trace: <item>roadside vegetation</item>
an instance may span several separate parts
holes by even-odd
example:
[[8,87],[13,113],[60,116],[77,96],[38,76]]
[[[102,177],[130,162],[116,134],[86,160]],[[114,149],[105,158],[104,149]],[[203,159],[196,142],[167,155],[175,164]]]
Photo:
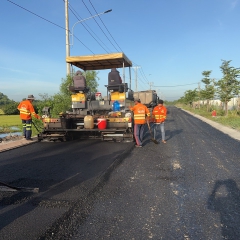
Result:
[[207,111],[207,107],[205,106],[204,106],[199,109],[193,108],[188,105],[184,104],[179,104],[179,103],[175,105],[178,107],[199,115],[211,120],[219,123],[223,125],[237,130],[240,131],[240,111],[234,110],[229,110],[227,116],[225,116],[225,111],[220,109],[214,108],[210,108],[210,110],[214,110],[216,111],[216,115],[214,118],[211,111]]
[[[236,68],[230,65],[231,61],[222,60],[222,64],[220,68],[223,75],[221,79],[217,81],[215,78],[210,78],[211,72],[213,71],[203,71],[202,73],[203,77],[201,81],[204,85],[203,89],[199,87],[192,90],[185,91],[184,95],[177,102],[188,105],[191,107],[196,107],[197,104],[199,109],[202,101],[207,107],[206,111],[211,111],[210,106],[210,101],[214,99],[220,100],[222,104],[222,110],[224,110],[224,115],[227,116],[229,108],[228,105],[232,98],[239,97],[240,91],[240,81],[238,80],[240,77],[240,68]],[[238,107],[240,107],[240,103],[238,103]]]
[[[165,105],[174,105],[205,117],[224,125],[236,129],[240,131],[240,101],[234,108],[229,110],[228,103],[233,97],[239,96],[240,90],[240,84],[239,80],[240,74],[240,68],[236,68],[230,65],[231,61],[222,60],[222,63],[220,67],[223,75],[221,79],[217,81],[215,78],[211,78],[212,70],[206,70],[201,73],[203,77],[201,81],[204,85],[195,89],[185,91],[184,95],[178,100],[171,102],[165,101]],[[60,114],[67,111],[71,111],[71,97],[72,93],[69,89],[73,81],[71,76],[67,76],[61,83],[59,89],[60,91],[56,94],[50,97],[47,93],[39,94],[40,99],[36,99],[33,103],[35,109],[38,114],[42,116],[44,107],[49,107],[50,109],[51,117],[58,118]],[[19,103],[9,99],[6,95],[0,92],[0,133],[10,133],[17,130],[11,128],[13,126],[18,127],[22,132],[22,127],[17,108]],[[85,78],[86,76],[87,85],[92,93],[97,92],[98,82],[98,72],[94,71],[88,71],[84,72]],[[43,122],[33,119],[36,126],[41,131],[43,127]],[[217,99],[221,101],[221,106],[214,106],[209,103],[214,99]],[[39,132],[32,125],[33,135]],[[216,109],[216,117],[212,117],[212,111]]]
[[21,128],[21,121],[19,117],[19,115],[0,115],[0,133],[9,133],[18,132],[22,130],[18,130]]
[[[34,108],[37,114],[41,116],[45,113],[43,111],[44,107],[50,108],[50,113],[52,118],[58,118],[62,112],[71,111],[71,98],[72,92],[68,89],[73,83],[72,77],[69,75],[64,79],[63,77],[59,88],[59,92],[51,96],[45,93],[43,94],[39,93],[39,98],[35,96],[37,99],[33,103]],[[22,127],[21,120],[19,116],[19,112],[17,109],[19,102],[14,101],[9,99],[7,96],[0,92],[0,133],[7,133],[22,132]],[[96,71],[86,71],[84,73],[88,87],[92,93],[97,92],[98,82],[99,79],[97,75],[99,73]],[[37,135],[39,129],[40,133],[43,128],[43,121],[33,118],[33,123],[32,128],[33,136]],[[21,99],[25,101],[25,98]]]
[[[222,63],[220,67],[222,74],[222,78],[217,81],[213,78],[210,78],[212,71],[210,70],[202,72],[203,77],[201,81],[204,85],[203,88],[198,87],[192,90],[185,91],[184,96],[179,99],[174,105],[212,120],[224,125],[240,131],[240,100],[239,96],[240,92],[240,81],[238,80],[240,77],[240,68],[236,68],[230,65],[231,61],[222,60]],[[228,105],[232,98],[238,98],[236,105],[230,108]],[[220,100],[221,104],[217,106],[211,104],[211,100],[216,100]],[[212,111],[216,111],[216,116],[212,116]]]

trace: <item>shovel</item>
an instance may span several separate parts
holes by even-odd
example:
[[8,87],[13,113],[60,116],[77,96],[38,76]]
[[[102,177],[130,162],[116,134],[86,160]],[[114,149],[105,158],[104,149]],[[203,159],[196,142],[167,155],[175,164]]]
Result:
[[155,143],[156,144],[158,144],[158,141],[155,139],[154,139],[152,135],[150,126],[148,120],[147,123],[148,127],[151,137],[151,141]]

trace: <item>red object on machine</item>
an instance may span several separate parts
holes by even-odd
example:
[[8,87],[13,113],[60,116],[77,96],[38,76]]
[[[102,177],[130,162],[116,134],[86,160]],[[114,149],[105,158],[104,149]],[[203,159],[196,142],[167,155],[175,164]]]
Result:
[[96,100],[100,100],[102,97],[102,96],[101,92],[96,92],[95,94]]
[[98,125],[98,129],[106,129],[107,125],[107,123],[106,119],[102,118],[98,118],[100,119],[96,119],[98,120],[98,124],[96,125]]
[[216,117],[217,114],[215,109],[214,111],[213,109],[212,113],[212,117]]

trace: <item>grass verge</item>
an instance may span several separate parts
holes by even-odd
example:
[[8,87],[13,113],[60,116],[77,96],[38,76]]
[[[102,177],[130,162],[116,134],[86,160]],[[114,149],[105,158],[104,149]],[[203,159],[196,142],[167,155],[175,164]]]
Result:
[[223,116],[224,112],[221,110],[216,110],[217,114],[217,116],[216,117],[212,117],[212,112],[207,112],[206,107],[203,107],[199,109],[195,109],[190,107],[186,105],[182,105],[182,104],[180,105],[175,105],[178,107],[199,115],[206,118],[216,122],[223,125],[237,130],[240,131],[240,117],[239,112],[238,112],[235,110],[229,110],[228,112],[228,116]]
[[[0,133],[9,133],[18,132],[22,132],[22,122],[19,116],[20,115],[0,115]],[[42,127],[42,123],[40,120],[34,119],[33,120],[38,129],[41,131]],[[33,124],[32,127],[32,136],[36,136],[38,133],[38,132],[34,126]]]

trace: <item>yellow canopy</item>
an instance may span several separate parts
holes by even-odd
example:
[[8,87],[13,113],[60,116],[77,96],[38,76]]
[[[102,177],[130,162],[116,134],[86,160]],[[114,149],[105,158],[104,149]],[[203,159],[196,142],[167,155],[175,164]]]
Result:
[[66,62],[84,70],[95,70],[108,69],[115,68],[130,67],[132,66],[132,62],[126,57],[124,53],[112,53],[110,54],[91,55],[83,56],[74,56],[66,57]]

